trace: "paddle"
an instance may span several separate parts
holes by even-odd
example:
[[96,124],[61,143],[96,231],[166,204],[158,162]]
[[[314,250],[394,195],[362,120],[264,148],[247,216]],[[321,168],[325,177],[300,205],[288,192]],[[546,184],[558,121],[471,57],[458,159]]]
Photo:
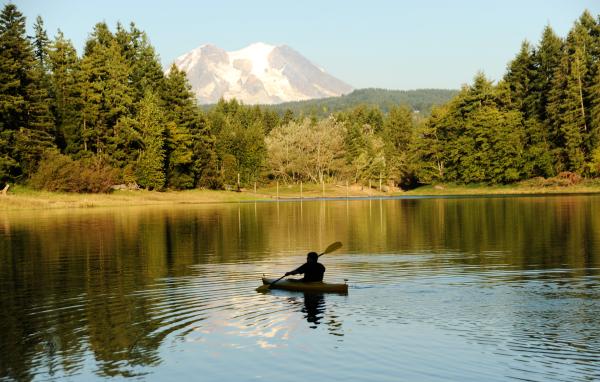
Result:
[[[331,244],[320,254],[318,255],[319,257],[325,254],[330,253],[342,247],[342,243],[338,241]],[[263,285],[257,288],[256,291],[260,292],[264,292],[269,290],[271,287],[273,285],[279,281],[286,277],[286,274],[278,279],[268,284]]]

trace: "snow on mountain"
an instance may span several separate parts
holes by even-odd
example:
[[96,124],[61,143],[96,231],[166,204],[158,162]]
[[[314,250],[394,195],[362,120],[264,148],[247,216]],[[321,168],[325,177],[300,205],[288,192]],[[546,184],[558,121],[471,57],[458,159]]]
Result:
[[203,104],[215,103],[222,97],[226,99],[235,98],[247,104],[269,104],[342,95],[352,91],[352,87],[328,74],[321,68],[316,66],[300,54],[286,45],[276,46],[258,42],[236,51],[228,52],[214,45],[203,45],[177,58],[174,63],[178,68],[186,73],[199,102]]

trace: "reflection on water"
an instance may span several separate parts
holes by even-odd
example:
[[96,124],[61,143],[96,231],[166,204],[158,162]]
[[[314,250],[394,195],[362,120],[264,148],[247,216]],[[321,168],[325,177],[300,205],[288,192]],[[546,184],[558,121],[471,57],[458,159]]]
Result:
[[[139,377],[145,379],[197,379],[199,373],[210,380],[240,380],[278,378],[282,375],[346,381],[445,380],[477,381],[528,380],[588,381],[600,378],[600,213],[600,196],[543,197],[332,201],[206,205],[166,208],[97,209],[85,211],[41,211],[0,214],[0,380],[112,377]],[[273,290],[265,294],[255,293],[261,274],[280,275],[303,261],[307,250],[318,250],[339,239],[345,247],[322,258],[330,281],[349,279],[350,289],[348,296],[307,294]]]
[[325,309],[325,302],[323,294],[310,294],[304,293],[304,307],[302,311],[305,315],[305,319],[312,324],[311,328],[315,329],[320,322],[323,317],[323,313]]

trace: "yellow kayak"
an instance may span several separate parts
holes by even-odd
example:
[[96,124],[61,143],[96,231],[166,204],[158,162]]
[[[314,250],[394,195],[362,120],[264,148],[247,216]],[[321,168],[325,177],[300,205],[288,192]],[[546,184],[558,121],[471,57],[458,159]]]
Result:
[[[279,281],[270,287],[270,289],[278,289],[294,291],[309,292],[335,293],[346,294],[348,293],[348,285],[345,283],[341,284],[337,284],[321,282],[305,282],[293,279],[285,279]],[[267,278],[263,277],[262,281],[264,285],[268,285],[277,280],[276,278]]]

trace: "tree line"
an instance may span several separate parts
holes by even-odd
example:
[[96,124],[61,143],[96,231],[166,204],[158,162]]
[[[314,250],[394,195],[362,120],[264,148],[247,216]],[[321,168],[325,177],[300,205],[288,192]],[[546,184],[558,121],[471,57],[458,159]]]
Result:
[[464,87],[452,101],[434,110],[431,117],[422,125],[417,142],[417,158],[419,179],[424,182],[441,181],[507,183],[534,177],[551,177],[566,171],[588,177],[600,176],[600,17],[595,18],[586,10],[577,21],[564,39],[557,36],[550,26],[546,26],[537,47],[524,40],[516,57],[509,63],[504,78],[494,85],[479,72],[472,85]]
[[272,181],[348,181],[363,184],[375,179],[400,187],[437,182],[462,182],[509,183],[534,177],[551,177],[566,171],[590,177],[600,175],[600,20],[585,11],[563,40],[547,26],[537,47],[525,41],[503,78],[494,84],[481,73],[446,104],[434,108],[430,116],[422,116],[402,104],[383,109],[378,106],[361,105],[323,115],[310,115],[222,100],[208,109],[198,106],[184,72],[173,66],[165,73],[146,33],[131,23],[128,27],[118,24],[113,32],[104,22],[95,25],[80,56],[60,30],[53,39],[48,38],[41,17],[35,20],[33,37],[26,36],[25,18],[14,4],[6,4],[0,16],[0,182],[26,182],[37,188],[62,191],[101,192],[120,182],[154,190],[203,188],[220,189],[239,180],[243,184]]
[[365,105],[379,108],[383,113],[387,114],[394,106],[401,105],[406,105],[421,116],[429,116],[433,106],[444,104],[457,95],[458,90],[442,89],[388,90],[390,89],[368,88],[363,89],[355,89],[350,93],[341,96],[290,102],[265,106],[266,108],[276,111],[281,114],[285,113],[289,109],[297,115],[314,115],[319,118],[324,118],[333,113],[344,111],[360,105]]

